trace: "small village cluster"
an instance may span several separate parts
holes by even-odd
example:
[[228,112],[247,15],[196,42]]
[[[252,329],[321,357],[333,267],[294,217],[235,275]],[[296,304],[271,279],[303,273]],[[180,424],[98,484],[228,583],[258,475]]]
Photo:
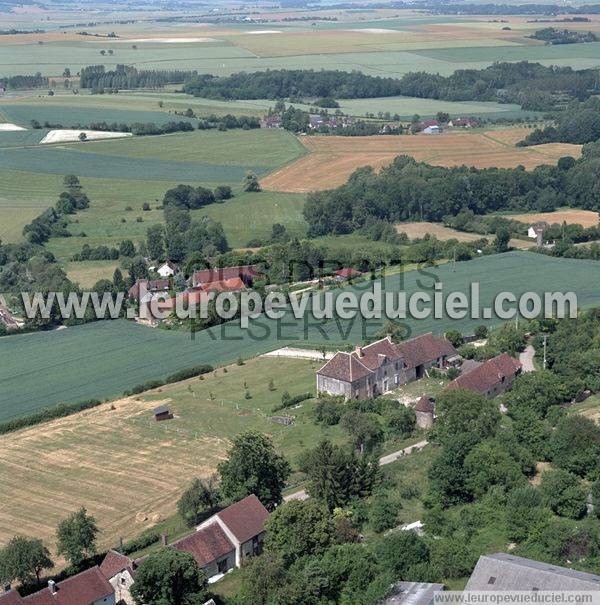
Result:
[[[250,286],[259,274],[257,265],[238,266],[222,268],[213,268],[194,271],[185,290],[171,296],[166,295],[173,290],[173,277],[179,273],[178,267],[169,260],[154,270],[161,277],[157,279],[138,279],[129,290],[128,295],[130,300],[139,304],[139,317],[153,325],[159,322],[159,317],[173,312],[179,304],[186,308],[200,306],[208,297],[209,293],[234,292],[240,292]],[[152,309],[150,303],[155,302]]]
[[[191,554],[200,568],[204,570],[211,583],[223,577],[228,571],[241,566],[247,557],[260,555],[265,535],[265,524],[269,513],[255,495],[250,495],[209,518],[198,526],[193,534],[170,544],[165,533],[162,537],[162,547],[175,549]],[[136,605],[130,591],[135,581],[135,573],[143,558],[134,560],[114,550],[109,550],[101,564],[60,582],[49,581],[47,587],[36,593],[23,597],[8,585],[0,596],[0,605]]]
[[[167,546],[191,553],[207,574],[219,570],[211,579],[217,579],[234,567],[239,567],[245,557],[259,555],[254,543],[261,544],[264,537],[264,521],[269,514],[253,495],[207,521],[193,536]],[[9,589],[0,596],[0,605],[136,605],[129,592],[135,581],[136,570],[141,561],[135,561],[111,549],[100,566],[96,566],[59,583],[49,582],[47,588],[23,598],[16,590]],[[550,591],[592,593],[600,592],[600,576],[504,553],[496,553],[480,557],[465,587],[465,591],[477,592],[488,591],[500,592],[519,591],[527,592]],[[446,589],[441,583],[398,581],[381,605],[433,605],[435,594]],[[209,528],[213,533],[212,541],[208,542],[206,533]],[[203,605],[216,605],[212,599]]]

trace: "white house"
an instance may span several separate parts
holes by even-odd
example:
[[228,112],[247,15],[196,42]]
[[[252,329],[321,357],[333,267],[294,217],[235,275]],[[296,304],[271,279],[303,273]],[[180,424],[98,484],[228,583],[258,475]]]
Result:
[[440,134],[441,132],[441,128],[437,125],[431,125],[423,129],[423,133],[426,134]]
[[156,272],[164,279],[177,275],[178,270],[177,266],[170,262],[171,261],[167,261],[159,266]]
[[233,568],[241,566],[246,558],[261,554],[265,535],[265,522],[270,514],[255,495],[250,495],[214,515],[199,525],[195,533],[172,544],[172,548],[191,553],[200,567],[206,572],[210,583],[216,581]]

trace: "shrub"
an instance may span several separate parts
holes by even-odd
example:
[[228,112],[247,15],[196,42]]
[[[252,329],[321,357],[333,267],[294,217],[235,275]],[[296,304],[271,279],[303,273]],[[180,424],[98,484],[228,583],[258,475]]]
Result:
[[453,380],[457,378],[461,373],[460,369],[458,368],[452,367],[448,369],[447,374],[448,379]]
[[170,375],[164,380],[168,384],[181,381],[208,373],[212,372],[215,369],[210,365],[204,364],[202,365],[196,366],[180,370]]
[[138,536],[124,543],[122,547],[119,550],[125,555],[129,555],[133,553],[138,552],[150,546],[159,541],[161,535],[155,530],[149,529]]
[[71,404],[59,404],[51,408],[45,408],[35,413],[19,418],[0,423],[0,434],[4,434],[46,422],[50,420],[67,416],[83,410],[93,408],[103,403],[96,399],[91,399]]
[[313,393],[305,393],[301,394],[291,397],[287,391],[282,395],[282,400],[281,404],[273,409],[273,411],[276,411],[287,408],[292,407],[305,400],[309,399],[313,397]]
[[345,411],[342,405],[333,401],[327,400],[318,400],[315,410],[315,421],[319,424],[330,426],[338,424],[342,416]]

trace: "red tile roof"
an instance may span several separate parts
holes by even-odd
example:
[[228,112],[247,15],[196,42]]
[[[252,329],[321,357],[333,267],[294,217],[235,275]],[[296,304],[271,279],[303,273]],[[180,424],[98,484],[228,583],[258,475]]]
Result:
[[383,364],[385,360],[399,360],[401,356],[396,345],[387,337],[365,346],[357,348],[352,354],[364,365],[370,370],[374,371]]
[[130,558],[113,550],[109,550],[100,566],[100,570],[107,579],[111,579],[119,573],[125,570],[129,571],[130,574],[133,575],[134,563]]
[[334,274],[339,277],[346,279],[359,276],[363,274],[359,271],[353,268],[342,268],[342,269],[335,271]]
[[441,357],[456,355],[456,350],[448,340],[433,335],[429,333],[394,345],[389,338],[382,339],[364,347],[360,347],[352,353],[339,352],[317,372],[321,375],[346,382],[353,382],[368,375],[382,365],[385,361],[402,359],[406,367],[415,367],[422,364],[434,361]]
[[256,265],[247,265],[243,266],[239,266],[220,268],[214,268],[195,271],[192,276],[192,284],[194,287],[212,282],[238,278],[242,279],[245,283],[249,282],[259,275],[258,269]]
[[419,399],[413,410],[416,412],[420,412],[434,414],[434,406],[428,396],[424,396]]
[[19,594],[19,593],[14,590],[11,590],[0,595],[0,605],[20,605],[25,602]]
[[24,601],[27,605],[90,605],[97,601],[108,597],[114,594],[113,588],[97,566],[94,567],[56,584],[57,590],[53,595],[48,588],[46,588],[25,598]]
[[371,374],[371,370],[361,363],[355,354],[344,352],[338,352],[321,368],[316,373],[320,375],[346,382],[353,382]]
[[496,357],[492,358],[466,374],[460,376],[450,383],[446,388],[448,390],[463,389],[471,390],[483,394],[485,394],[496,385],[502,382],[502,378],[514,377],[522,367],[521,363],[507,354],[503,353]]
[[267,510],[255,495],[251,494],[245,498],[233,504],[217,514],[220,519],[227,527],[239,542],[243,543],[258,535],[264,531],[264,526],[269,514]]
[[198,565],[202,567],[235,550],[234,546],[218,523],[214,522],[202,529],[187,537],[172,544],[173,548],[193,555]]
[[427,333],[409,340],[404,341],[396,345],[405,362],[407,367],[415,367],[436,360],[441,357],[449,357],[457,354],[456,349],[447,339],[435,336],[431,333]]
[[208,292],[234,292],[243,290],[247,287],[242,279],[238,277],[205,283],[201,286],[200,286],[203,291]]

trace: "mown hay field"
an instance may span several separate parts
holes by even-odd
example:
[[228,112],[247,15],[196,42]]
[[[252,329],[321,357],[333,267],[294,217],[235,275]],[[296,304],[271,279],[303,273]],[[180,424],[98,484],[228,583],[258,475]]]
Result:
[[[140,397],[123,399],[63,419],[0,437],[0,475],[3,479],[3,497],[0,509],[0,544],[4,544],[15,532],[42,539],[54,551],[56,525],[71,512],[84,505],[96,518],[100,529],[99,546],[105,548],[117,546],[120,537],[130,538],[174,513],[176,502],[185,487],[193,478],[210,476],[225,456],[233,436],[247,430],[257,430],[271,436],[277,447],[294,465],[301,450],[314,445],[325,436],[341,439],[341,430],[337,427],[321,429],[311,419],[311,402],[305,402],[300,408],[289,411],[296,419],[293,426],[284,426],[268,420],[272,409],[280,402],[283,391],[287,390],[292,394],[314,392],[317,363],[300,360],[260,358],[218,372],[173,385]],[[156,423],[151,410],[161,403],[168,404],[176,417],[171,421]],[[246,400],[244,382],[252,397]],[[275,390],[269,390],[269,380],[274,380]]]
[[515,220],[528,224],[532,224],[541,221],[550,224],[579,224],[585,227],[597,227],[600,221],[600,214],[589,210],[573,209],[567,208],[557,210],[553,212],[516,214],[506,215],[506,217]]
[[[422,222],[404,222],[396,224],[397,232],[404,233],[411,239],[422,238],[426,235],[431,235],[442,241],[453,239],[463,242],[471,242],[479,240],[485,237],[490,241],[495,237],[492,235],[485,236],[477,233],[469,233],[450,228],[438,223],[424,221]],[[531,248],[534,244],[530,241],[515,239],[510,239],[510,246],[525,250]]]
[[[245,330],[232,322],[217,328],[196,333],[193,338],[189,333],[148,328],[122,320],[89,324],[58,331],[0,338],[0,385],[0,421],[62,402],[72,402],[84,399],[114,397],[148,379],[161,378],[179,369],[205,363],[216,365],[230,363],[240,357],[249,358],[294,342],[318,343],[329,342],[336,346],[344,342],[357,343],[381,330],[386,320],[317,320],[312,317],[309,310],[298,320],[289,312],[281,322],[260,318],[250,322],[250,328]],[[506,254],[483,257],[451,267],[447,265],[426,269],[426,273],[411,271],[386,277],[382,285],[385,291],[405,290],[409,294],[423,289],[434,274],[443,283],[445,292],[458,291],[469,292],[471,282],[481,283],[480,307],[491,306],[497,292],[509,291],[517,295],[530,291],[542,293],[552,284],[552,289],[576,292],[581,308],[599,303],[597,284],[600,277],[600,264],[594,261],[554,258],[526,252],[511,252]],[[500,321],[493,315],[489,320],[466,318],[459,320],[429,318],[422,320],[407,319],[406,324],[415,334],[430,331],[441,333],[450,328],[466,331],[481,323],[495,325]],[[346,288],[359,294],[372,287],[372,282],[368,281]],[[333,291],[337,297],[343,289]]]
[[560,157],[567,155],[579,157],[581,153],[581,145],[554,143],[529,147],[514,147],[515,143],[525,137],[529,131],[524,127],[504,130],[465,132],[448,131],[437,135],[418,134],[414,135],[355,137],[325,136],[311,136],[301,137],[302,144],[310,151],[308,155],[270,174],[262,180],[263,187],[270,190],[292,192],[305,192],[333,188],[345,183],[350,174],[359,167],[368,165],[377,170],[389,164],[399,155],[409,155],[422,162],[445,167],[465,165],[479,168],[498,167],[515,167],[522,164],[527,170],[543,164],[555,164]]

